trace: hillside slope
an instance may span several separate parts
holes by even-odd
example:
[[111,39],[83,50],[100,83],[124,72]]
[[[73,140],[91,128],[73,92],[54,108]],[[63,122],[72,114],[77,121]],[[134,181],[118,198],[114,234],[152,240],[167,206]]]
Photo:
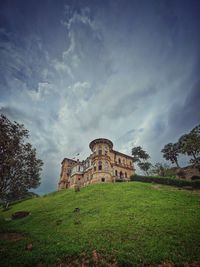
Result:
[[[46,196],[24,201],[15,205],[7,212],[0,212],[1,219],[0,224],[1,232],[23,233],[23,238],[18,240],[0,240],[0,252],[1,266],[75,266],[82,262],[83,266],[125,266],[140,265],[144,263],[158,264],[159,262],[171,260],[176,263],[189,262],[200,259],[200,195],[187,191],[165,186],[147,184],[136,182],[129,183],[103,184],[89,186],[76,193],[72,190],[68,190],[52,193]],[[2,218],[8,218],[13,213],[20,210],[32,212],[29,217],[13,221],[6,221]],[[31,249],[26,249],[27,244],[32,244]]]

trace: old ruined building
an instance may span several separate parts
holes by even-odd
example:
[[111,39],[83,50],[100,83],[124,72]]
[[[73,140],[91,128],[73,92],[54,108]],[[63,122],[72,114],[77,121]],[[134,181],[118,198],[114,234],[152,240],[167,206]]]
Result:
[[80,186],[84,186],[95,183],[102,183],[120,181],[129,181],[132,174],[133,176],[135,171],[133,163],[133,158],[130,156],[117,151],[113,150],[113,143],[109,140],[104,138],[100,138],[92,141],[89,145],[92,152],[84,161],[75,160],[67,158],[64,158],[61,164],[62,164],[60,178],[58,186],[58,190],[75,187],[78,183]]

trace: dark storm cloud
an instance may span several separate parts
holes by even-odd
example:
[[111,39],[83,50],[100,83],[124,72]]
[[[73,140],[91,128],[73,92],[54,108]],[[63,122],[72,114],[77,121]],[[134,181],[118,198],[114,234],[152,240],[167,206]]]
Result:
[[132,92],[126,95],[125,95],[118,99],[118,102],[115,102],[113,106],[108,106],[108,110],[106,110],[103,112],[112,119],[120,118],[121,117],[125,117],[129,114],[133,114],[139,107],[140,106],[141,107],[148,97],[154,97],[157,91],[158,90],[154,87],[149,86],[151,87],[147,88],[141,89],[135,92]]
[[0,111],[11,119],[24,123],[26,128],[30,131],[31,142],[37,149],[39,155],[44,161],[44,170],[42,176],[42,184],[39,191],[44,192],[55,190],[60,170],[60,163],[64,157],[73,157],[79,152],[84,159],[90,152],[87,144],[93,139],[100,137],[107,137],[114,141],[115,147],[129,154],[133,145],[142,145],[151,155],[153,160],[159,160],[161,147],[168,142],[174,142],[180,134],[189,130],[199,122],[199,76],[200,40],[199,29],[200,25],[199,8],[199,1],[73,1],[53,1],[45,0],[41,2],[20,0],[12,1],[7,0],[0,3]]
[[183,104],[181,105],[177,99],[177,101],[174,105],[170,111],[169,116],[169,124],[170,130],[174,132],[182,133],[191,129],[199,123],[200,123],[200,79],[191,89],[188,94]]

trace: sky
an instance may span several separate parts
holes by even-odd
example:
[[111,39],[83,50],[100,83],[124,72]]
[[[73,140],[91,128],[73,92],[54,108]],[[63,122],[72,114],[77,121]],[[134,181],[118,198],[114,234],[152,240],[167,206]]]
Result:
[[[74,158],[78,152],[80,161],[90,154],[89,142],[96,138],[104,137],[113,141],[115,149],[130,155],[132,147],[140,145],[150,154],[152,163],[163,161],[161,151],[165,144],[177,141],[180,136],[188,132],[200,122],[200,0],[194,0],[145,0],[140,1],[128,0],[71,1],[63,0],[56,1],[50,0],[0,0],[0,113],[5,115],[10,119],[24,124],[31,134],[29,140],[37,150],[37,156],[44,161],[41,185],[36,191],[41,194],[57,190],[57,185],[60,173],[61,162],[64,157]],[[187,164],[186,160],[182,158],[182,165]]]

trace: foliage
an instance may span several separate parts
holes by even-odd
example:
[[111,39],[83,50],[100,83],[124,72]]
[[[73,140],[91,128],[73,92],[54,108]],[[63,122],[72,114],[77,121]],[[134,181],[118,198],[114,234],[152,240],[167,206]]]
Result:
[[200,157],[195,158],[197,159],[190,159],[190,163],[196,168],[200,171]]
[[169,165],[157,162],[155,165],[152,165],[151,170],[151,174],[155,175],[166,176],[170,169]]
[[169,177],[161,177],[149,176],[133,175],[135,176],[131,176],[131,181],[137,181],[141,182],[156,183],[161,184],[174,186],[179,187],[190,187],[196,189],[200,189],[200,181],[194,179],[194,181],[191,181],[179,179],[173,179]]
[[174,163],[178,166],[176,167],[180,167],[178,163],[178,159],[177,159],[179,152],[179,148],[177,144],[169,143],[164,146],[164,148],[160,151],[163,153],[163,157],[167,160],[171,161],[172,165]]
[[193,131],[190,131],[198,136],[200,136],[200,124],[196,126],[191,130]]
[[192,156],[192,159],[190,159],[190,164],[191,162],[193,166],[199,169],[200,169],[200,125],[194,127],[190,133],[188,134],[183,135],[179,140],[178,142],[180,151],[183,154],[185,154],[189,156]]
[[195,159],[196,159],[200,152],[200,136],[197,135],[193,132],[188,133],[190,134],[186,134],[181,137],[178,142],[180,151],[183,154],[187,154],[185,155],[191,156]]
[[40,173],[42,169],[43,162],[39,159],[36,158],[36,149],[31,147],[33,146],[29,143],[25,143],[25,139],[28,138],[28,130],[25,129],[24,126],[16,122],[12,123],[9,119],[2,115],[0,117],[0,192],[1,198],[7,201],[17,199],[26,194],[29,189],[38,187],[40,183]]
[[133,163],[134,162],[141,162],[141,160],[146,160],[150,158],[150,157],[147,152],[143,150],[141,146],[139,146],[132,148]]
[[148,171],[149,171],[152,165],[151,163],[146,160],[150,159],[150,157],[148,153],[147,152],[143,150],[141,146],[136,147],[132,148],[133,163],[134,162],[135,162],[139,165],[137,166],[148,175]]
[[175,163],[179,168],[178,160],[177,159],[179,154],[184,154],[188,156],[192,156],[192,159],[190,159],[190,163],[196,168],[200,169],[200,124],[199,124],[190,131],[189,133],[185,134],[179,138],[178,142],[174,144],[170,143],[166,145],[165,146],[161,151],[163,153],[163,157],[167,160],[171,160],[171,163]]
[[[143,266],[147,263],[152,266],[157,266],[161,261],[172,260],[177,266],[184,262],[189,262],[200,259],[200,230],[199,226],[200,214],[199,196],[189,191],[182,190],[172,187],[136,182],[128,183],[98,184],[82,188],[78,194],[71,189],[49,194],[45,197],[35,198],[13,205],[9,211],[0,212],[0,217],[6,218],[18,211],[29,211],[31,215],[23,219],[9,222],[0,220],[1,232],[22,233],[26,238],[18,241],[10,242],[0,239],[0,249],[1,267],[13,266],[17,267],[32,266],[80,266],[76,264],[69,264],[71,259],[77,257],[81,261],[84,257],[89,260],[88,266],[95,266],[92,256],[95,250],[104,262],[97,266],[115,266],[111,260],[116,260],[119,267],[126,266]],[[79,217],[80,224],[75,223],[76,215],[74,209],[80,208]],[[33,246],[32,251],[25,250],[26,245],[31,243]]]
[[147,176],[149,173],[149,171],[152,166],[152,164],[151,163],[146,161],[147,162],[140,162],[139,161],[138,166],[143,172],[144,170],[144,172]]

